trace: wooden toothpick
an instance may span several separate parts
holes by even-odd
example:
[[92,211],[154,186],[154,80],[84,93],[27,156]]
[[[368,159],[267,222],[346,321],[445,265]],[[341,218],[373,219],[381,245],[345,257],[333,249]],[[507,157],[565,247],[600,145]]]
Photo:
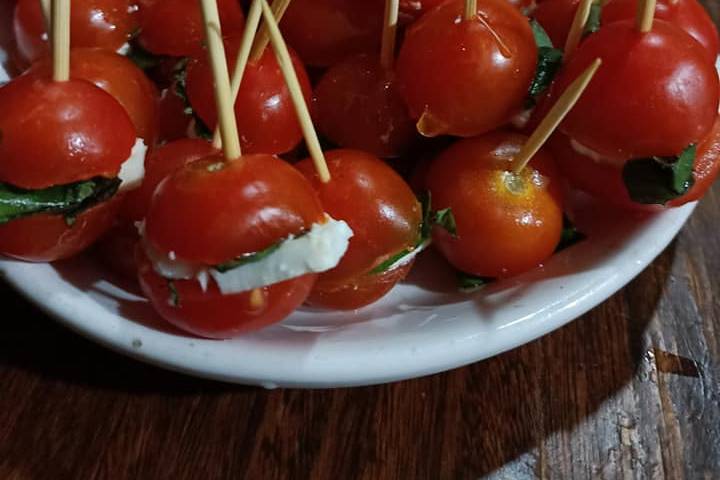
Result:
[[591,11],[593,0],[581,0],[578,6],[571,25],[564,48],[564,53],[566,59],[575,52],[574,51],[580,42]]
[[393,68],[395,54],[397,31],[399,12],[399,0],[386,0],[385,5],[385,11],[380,60],[383,67],[388,70]]
[[[261,29],[255,40],[250,58],[252,62],[257,62],[262,56],[270,40],[268,32],[268,28],[264,25]],[[291,0],[274,0],[272,7],[274,17],[277,23],[281,23],[280,22],[291,2]]]
[[464,20],[470,20],[474,18],[477,14],[477,0],[465,0],[464,17],[463,15]]
[[51,0],[40,0],[41,9],[42,11],[43,17],[45,21],[46,30],[49,38],[51,34],[51,25],[52,21],[51,19],[52,11]]
[[641,0],[638,4],[638,9],[636,19],[638,30],[643,33],[649,32],[652,28],[656,5],[656,0]]
[[261,0],[263,12],[270,39],[280,67],[290,92],[305,139],[309,151],[320,179],[324,183],[329,182],[331,178],[321,146],[307,106],[287,47],[279,29],[277,22],[266,0]]
[[221,30],[218,9],[216,0],[201,0],[202,13],[204,19],[207,48],[215,85],[215,100],[218,113],[218,119],[224,155],[227,160],[234,160],[242,156],[231,94],[229,74]]
[[52,35],[51,39],[53,66],[53,80],[57,82],[64,82],[69,80],[70,68],[70,0],[53,0],[51,9],[52,23]]
[[[231,80],[231,103],[234,108],[248,61],[254,38],[255,38],[262,14],[262,8],[259,0],[254,0],[249,11],[235,66]],[[220,133],[219,124],[215,130],[213,138],[213,146],[219,150],[222,146],[222,139]]]
[[577,102],[587,87],[602,63],[601,59],[597,58],[565,91],[532,134],[521,150],[514,158],[512,171],[517,174],[521,172],[532,158],[539,150],[574,106]]

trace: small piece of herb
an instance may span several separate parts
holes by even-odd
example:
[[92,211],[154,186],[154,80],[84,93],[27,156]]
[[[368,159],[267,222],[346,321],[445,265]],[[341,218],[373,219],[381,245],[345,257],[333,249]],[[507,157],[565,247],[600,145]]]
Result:
[[678,157],[653,157],[633,159],[626,163],[623,170],[623,180],[631,199],[636,202],[644,204],[658,204],[663,205],[674,199],[683,195],[694,185],[693,168],[697,150],[695,144],[688,146]]
[[591,6],[589,15],[587,21],[583,30],[583,35],[584,37],[598,31],[601,25],[602,3],[595,1]]
[[456,273],[457,282],[459,290],[465,293],[470,293],[478,291],[490,283],[494,281],[494,279],[487,277],[482,277],[458,271]]
[[145,49],[133,38],[130,43],[130,49],[126,56],[130,60],[141,69],[145,71],[150,70],[156,67],[160,64],[162,57],[154,54]]
[[370,274],[380,274],[385,272],[394,268],[397,263],[407,256],[423,250],[430,244],[430,240],[426,238],[419,243],[411,247],[405,249],[392,256],[371,270]]
[[179,293],[173,281],[169,280],[167,284],[169,291],[169,304],[174,307],[180,307],[180,298]]
[[194,121],[194,129],[196,134],[198,138],[201,138],[209,141],[213,139],[214,133],[197,115],[193,115]]
[[440,210],[433,213],[432,223],[439,226],[443,228],[454,237],[457,237],[457,225],[453,214],[451,208],[445,208],[447,209]]
[[566,215],[563,220],[563,228],[560,241],[555,251],[558,252],[566,249],[587,238],[584,234],[582,234]]
[[526,108],[531,108],[535,106],[537,97],[547,89],[550,85],[561,65],[563,60],[563,54],[562,50],[555,48],[547,34],[537,21],[533,19],[530,21],[538,51],[538,58],[536,72],[528,91],[528,99],[526,102]]
[[266,258],[278,250],[284,241],[280,241],[261,251],[243,255],[231,261],[215,266],[214,269],[222,274],[232,270],[247,264],[258,262]]
[[0,225],[15,219],[40,213],[59,214],[64,215],[69,225],[73,224],[76,217],[84,211],[112,197],[118,190],[121,180],[117,178],[110,179],[102,177],[98,177],[93,179],[65,185],[60,185],[38,190],[27,190],[0,183]]

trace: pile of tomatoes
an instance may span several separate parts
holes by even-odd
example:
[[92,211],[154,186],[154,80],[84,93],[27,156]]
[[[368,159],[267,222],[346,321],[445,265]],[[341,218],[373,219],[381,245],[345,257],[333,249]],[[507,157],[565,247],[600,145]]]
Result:
[[[476,15],[466,16],[464,0],[401,0],[397,54],[390,60],[380,58],[385,0],[293,0],[280,22],[298,78],[324,146],[330,181],[322,180],[304,149],[303,132],[273,47],[253,50],[234,107],[243,156],[228,161],[210,142],[218,122],[213,75],[205,47],[203,18],[197,0],[73,0],[71,22],[71,80],[53,82],[46,22],[39,0],[17,0],[14,19],[16,77],[0,87],[0,255],[43,263],[73,256],[95,244],[107,264],[138,282],[161,317],[187,332],[210,338],[226,338],[278,322],[302,305],[353,311],[379,300],[408,275],[419,253],[428,247],[437,249],[457,271],[463,285],[479,285],[537,268],[557,251],[568,223],[564,201],[569,187],[586,192],[618,210],[655,211],[701,199],[720,170],[719,82],[716,67],[720,44],[715,26],[697,0],[659,0],[651,31],[640,32],[635,23],[637,0],[611,0],[594,5],[580,44],[567,57],[561,52],[580,0],[478,0]],[[598,57],[603,63],[583,95],[547,143],[520,172],[513,170],[513,161],[535,127],[569,85]],[[217,0],[230,72],[241,44],[249,2]]]

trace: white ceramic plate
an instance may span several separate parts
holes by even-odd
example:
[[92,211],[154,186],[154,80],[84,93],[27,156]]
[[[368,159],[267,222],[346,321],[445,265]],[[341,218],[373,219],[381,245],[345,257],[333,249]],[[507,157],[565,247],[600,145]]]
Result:
[[[554,257],[546,266],[514,279],[500,282],[470,296],[453,293],[454,279],[450,269],[432,252],[423,255],[408,281],[376,305],[353,313],[331,313],[307,310],[297,312],[281,324],[231,341],[210,341],[187,336],[160,321],[146,301],[87,256],[53,265],[36,265],[0,259],[0,273],[25,296],[73,330],[115,350],[156,365],[194,375],[226,381],[265,386],[326,387],[375,384],[426,375],[472,363],[519,346],[560,327],[607,299],[645,268],[672,240],[693,210],[693,205],[651,216],[633,218],[626,213],[603,210],[579,196],[573,207],[576,223],[590,238]],[[9,19],[6,0],[0,0],[0,19]],[[10,29],[0,24],[0,45]],[[0,48],[0,64],[5,53]]]

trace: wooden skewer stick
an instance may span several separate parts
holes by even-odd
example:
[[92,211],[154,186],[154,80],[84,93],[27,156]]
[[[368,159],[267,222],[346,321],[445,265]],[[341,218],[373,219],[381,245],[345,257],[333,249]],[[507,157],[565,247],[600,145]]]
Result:
[[514,166],[512,170],[516,174],[520,173],[551,135],[577,102],[587,87],[602,63],[601,59],[597,58],[565,91],[532,134],[521,150],[515,157],[513,161]]
[[465,0],[464,20],[470,20],[474,18],[477,14],[477,0]]
[[232,160],[240,158],[242,154],[239,139],[235,114],[231,97],[230,82],[225,51],[221,31],[219,15],[216,0],[201,0],[201,4],[205,27],[206,42],[215,85],[215,99],[218,115],[220,133],[222,138],[223,152],[226,160]]
[[385,11],[380,60],[383,67],[388,70],[393,68],[395,53],[399,11],[399,0],[386,0],[385,5]]
[[45,21],[46,29],[49,37],[51,30],[51,25],[52,21],[51,19],[52,11],[51,0],[40,0],[41,8],[43,15]]
[[53,0],[52,5],[52,46],[53,68],[53,80],[57,82],[64,82],[69,80],[70,68],[70,0]]
[[[236,102],[244,74],[248,61],[253,42],[259,26],[262,15],[262,10],[260,0],[254,0],[248,13],[244,32],[234,70],[231,79],[231,103],[233,107]],[[222,147],[222,139],[220,133],[220,129],[216,127],[213,138],[213,146],[218,149]]]
[[656,6],[656,0],[641,0],[638,5],[638,10],[636,18],[637,28],[641,33],[648,33],[652,28]]
[[310,154],[321,181],[326,184],[331,179],[327,164],[314,126],[307,106],[286,44],[281,34],[276,20],[266,0],[260,0],[262,3],[263,13],[271,42],[290,92],[307,145]]
[[566,58],[572,54],[580,42],[591,11],[593,0],[581,0],[578,6],[571,25],[564,48],[564,54]]
[[[258,61],[262,56],[270,40],[267,27],[264,24],[255,40],[250,58],[252,62]],[[280,22],[291,2],[291,0],[274,0],[272,7],[274,17],[277,23]]]

